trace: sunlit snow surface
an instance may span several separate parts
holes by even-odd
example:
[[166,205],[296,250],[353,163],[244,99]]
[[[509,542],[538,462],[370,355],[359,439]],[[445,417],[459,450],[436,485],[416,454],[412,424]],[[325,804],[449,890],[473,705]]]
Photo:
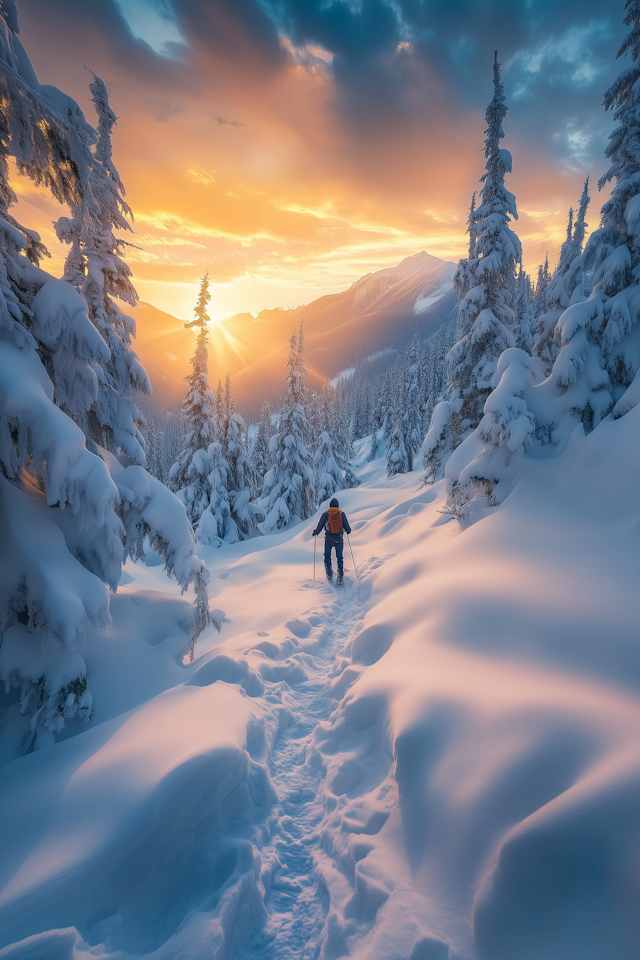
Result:
[[465,530],[439,513],[445,492],[421,487],[419,472],[386,481],[379,463],[362,468],[363,486],[339,496],[351,522],[358,579],[347,562],[347,584],[341,592],[314,577],[311,526],[205,554],[212,572],[212,601],[232,621],[199,643],[193,665],[177,664],[180,602],[177,597],[152,604],[147,590],[167,590],[160,567],[126,566],[131,580],[115,598],[113,626],[85,650],[97,714],[92,727],[73,726],[67,738],[3,767],[0,926],[4,959],[76,960],[152,957],[156,960],[305,960],[345,956],[374,960],[636,960],[640,947],[640,647],[638,607],[640,566],[640,406],[617,423],[606,422],[585,440],[580,427],[560,458],[528,463],[525,474],[503,505]]

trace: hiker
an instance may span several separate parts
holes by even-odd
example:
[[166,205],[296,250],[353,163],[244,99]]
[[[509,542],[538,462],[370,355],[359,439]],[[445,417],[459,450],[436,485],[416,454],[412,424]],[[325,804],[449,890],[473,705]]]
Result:
[[334,497],[330,503],[329,509],[323,512],[316,528],[312,533],[315,538],[324,527],[325,535],[324,561],[327,580],[332,581],[333,575],[331,551],[335,547],[337,566],[337,585],[343,585],[343,532],[352,533],[347,517],[339,508],[339,501]]

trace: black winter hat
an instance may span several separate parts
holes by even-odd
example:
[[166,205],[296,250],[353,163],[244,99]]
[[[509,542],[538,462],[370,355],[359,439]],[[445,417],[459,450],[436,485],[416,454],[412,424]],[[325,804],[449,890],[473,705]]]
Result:
[[339,501],[336,499],[338,498],[333,498],[330,503],[330,507],[335,507],[335,508],[339,507]]

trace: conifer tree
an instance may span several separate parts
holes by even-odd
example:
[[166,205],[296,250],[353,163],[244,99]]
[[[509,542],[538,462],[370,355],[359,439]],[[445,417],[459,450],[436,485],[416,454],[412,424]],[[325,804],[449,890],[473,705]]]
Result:
[[331,439],[327,432],[323,431],[320,435],[314,456],[314,478],[317,501],[319,505],[332,497],[336,492],[342,488],[342,473],[337,463]]
[[504,180],[512,165],[510,153],[499,146],[504,134],[502,123],[507,111],[496,51],[493,67],[494,96],[486,111],[485,172],[482,177],[481,204],[473,213],[473,228],[470,232],[470,248],[476,256],[462,260],[453,282],[461,297],[459,312],[459,339],[448,355],[449,383],[445,402],[447,409],[435,410],[425,444],[425,460],[428,464],[427,483],[441,476],[444,462],[453,449],[476,428],[482,418],[484,404],[491,390],[498,359],[503,350],[515,344],[511,330],[514,322],[513,302],[515,290],[515,268],[521,257],[520,241],[509,226],[511,217],[517,218],[515,199],[505,186]]
[[229,492],[229,466],[222,454],[222,446],[217,440],[209,445],[206,458],[209,501],[200,518],[196,532],[196,539],[205,546],[220,547],[226,542],[233,542],[237,541],[236,526],[231,517],[231,506]]
[[582,255],[576,256],[584,239],[588,182],[585,186],[572,236],[566,240],[574,249],[560,258],[566,277],[577,260],[591,290],[575,288],[570,305],[560,313],[556,328],[561,346],[550,376],[538,384],[532,360],[519,350],[506,350],[498,361],[498,384],[485,405],[485,415],[476,434],[484,449],[450,482],[457,495],[450,498],[452,512],[464,519],[470,516],[474,500],[489,507],[502,501],[516,474],[522,453],[536,451],[541,444],[565,444],[579,422],[586,432],[596,429],[610,411],[618,419],[640,402],[640,345],[636,326],[640,312],[636,303],[640,286],[640,47],[640,0],[625,0],[625,24],[631,28],[618,54],[631,53],[632,64],[621,73],[605,95],[605,108],[614,108],[617,125],[605,152],[612,164],[600,183],[615,181],[610,199],[603,204],[600,229],[592,234]]
[[[63,401],[59,404],[74,416],[85,434],[90,448],[103,447],[118,455],[124,454],[133,463],[144,463],[144,444],[139,428],[141,416],[133,400],[134,391],[151,392],[148,379],[131,346],[135,330],[135,322],[118,307],[116,299],[135,307],[138,297],[131,281],[131,271],[123,258],[126,242],[115,234],[113,230],[131,230],[127,217],[133,216],[124,198],[124,187],[112,158],[112,131],[117,119],[110,106],[107,88],[101,78],[91,73],[90,91],[98,119],[96,144],[89,172],[90,190],[85,190],[72,207],[73,217],[61,217],[55,225],[58,238],[72,246],[65,267],[64,276],[82,295],[87,305],[89,317],[108,347],[109,354],[97,372],[97,395],[89,410],[78,410]],[[81,138],[83,118],[73,112],[77,138]],[[54,384],[60,390],[61,372],[55,369]]]
[[184,435],[182,450],[170,473],[170,485],[185,505],[190,523],[196,530],[202,514],[210,502],[211,488],[208,476],[210,470],[207,451],[211,443],[217,441],[215,398],[210,388],[208,373],[208,325],[210,321],[207,310],[211,297],[209,290],[209,276],[206,272],[201,282],[194,320],[185,323],[185,327],[197,331],[196,351],[190,362],[194,371],[187,376],[188,390],[182,405],[182,420]]
[[269,451],[269,445],[273,431],[271,416],[271,411],[268,403],[265,399],[263,403],[260,414],[260,418],[251,456],[252,462],[256,477],[256,481],[261,487],[264,477],[271,466],[271,455]]
[[326,377],[322,385],[320,394],[318,407],[320,432],[330,432],[334,425],[334,418],[336,403],[335,391]]
[[532,292],[530,279],[520,263],[520,268],[516,284],[516,294],[514,306],[515,316],[514,338],[516,346],[531,355],[534,341]]
[[507,111],[497,52],[494,59],[494,97],[486,113],[487,125],[485,147],[486,171],[482,178],[481,204],[474,214],[476,257],[471,265],[475,286],[470,289],[461,303],[459,319],[462,337],[451,351],[450,398],[461,397],[460,421],[468,420],[472,430],[479,423],[500,353],[514,342],[510,330],[514,322],[513,303],[515,288],[515,268],[521,257],[520,242],[508,225],[511,217],[517,218],[515,199],[506,189],[504,183],[505,174],[511,171],[511,155],[499,146],[504,135],[502,124]]
[[569,304],[569,298],[565,284],[565,275],[572,261],[573,253],[573,209],[569,210],[567,237],[561,248],[558,264],[552,279],[546,281],[543,267],[539,268],[538,286],[535,299],[539,309],[541,301],[539,290],[544,289],[544,309],[537,319],[533,348],[533,353],[543,361],[545,368],[545,374],[549,374],[559,352],[559,342],[556,335],[556,327],[558,319]]
[[585,275],[583,267],[583,250],[587,227],[586,218],[587,208],[590,202],[590,198],[588,190],[590,179],[587,175],[579,202],[578,211],[574,225],[572,241],[572,254],[565,270],[564,283],[570,301],[574,302],[587,297],[591,290],[588,286],[588,279]]
[[545,256],[544,264],[539,265],[538,269],[534,295],[534,307],[537,318],[545,312],[547,305],[547,292],[551,278],[551,274],[549,269],[548,252]]
[[262,528],[265,534],[272,533],[309,518],[315,512],[315,494],[312,461],[309,446],[310,427],[306,416],[307,384],[306,364],[303,355],[303,331],[301,325],[299,339],[294,332],[290,339],[290,352],[287,363],[289,368],[285,401],[279,420],[278,433],[272,437],[270,447],[273,457],[273,465],[264,479],[262,507],[266,516]]
[[404,426],[402,417],[397,413],[395,424],[391,432],[387,449],[386,459],[387,467],[387,475],[390,477],[400,473],[407,473],[411,469],[410,462],[410,458],[406,448],[404,437]]
[[351,435],[351,425],[344,403],[338,400],[334,400],[330,413],[330,433],[335,459],[339,469],[342,473],[339,488],[344,489],[354,488],[359,485],[359,481],[353,473],[350,462],[353,454]]
[[370,451],[369,450],[368,461],[373,461],[379,456],[387,438],[385,422],[389,405],[389,401],[390,387],[388,374],[386,374],[379,392],[372,416],[372,423]]
[[601,189],[608,182],[614,181],[611,197],[602,206],[600,228],[591,234],[582,257],[581,268],[593,287],[586,301],[574,293],[573,302],[558,321],[561,348],[552,372],[552,381],[561,394],[556,404],[574,421],[579,420],[587,431],[592,429],[613,409],[614,417],[622,416],[640,400],[640,385],[637,376],[640,366],[640,353],[633,330],[639,316],[634,299],[640,279],[640,100],[640,0],[624,0],[624,22],[630,29],[618,52],[619,57],[630,53],[631,61],[605,93],[604,109],[612,109],[617,125],[604,152],[611,165],[598,184]]
[[393,385],[390,385],[390,389],[388,394],[383,412],[382,437],[385,449],[387,449],[398,418],[398,414],[396,409],[395,390],[393,390]]
[[412,471],[414,458],[420,448],[423,439],[422,430],[422,415],[420,407],[419,363],[417,347],[414,341],[409,348],[406,359],[404,381],[404,402],[402,419],[404,434],[404,443],[407,455],[408,469]]
[[536,419],[527,405],[527,399],[535,382],[534,360],[522,350],[508,347],[498,359],[496,387],[485,402],[484,415],[475,434],[483,445],[482,449],[461,472],[458,476],[449,478],[448,510],[462,522],[470,519],[475,507],[498,506],[509,492],[522,455],[532,450]]
[[475,262],[477,258],[477,239],[478,235],[476,201],[476,192],[473,192],[467,219],[467,232],[469,237],[468,248],[468,257],[460,259],[454,279],[454,286],[461,301],[475,284]]
[[[543,361],[546,375],[550,373],[559,351],[560,345],[557,323],[564,310],[568,307],[573,298],[573,294],[582,281],[582,247],[586,228],[585,215],[589,201],[587,176],[579,205],[578,214],[574,225],[572,208],[569,213],[566,239],[561,248],[558,263],[553,276],[546,285],[545,296],[546,309],[538,319],[536,326],[533,353]],[[584,299],[579,290],[576,299]]]
[[[93,705],[80,648],[90,624],[98,630],[109,623],[109,592],[118,586],[123,558],[140,554],[145,536],[164,555],[166,568],[185,589],[192,584],[197,594],[189,646],[209,622],[206,569],[193,554],[193,545],[183,507],[165,487],[130,460],[141,459],[142,452],[131,408],[117,400],[120,385],[124,392],[145,380],[128,350],[126,322],[108,320],[118,346],[105,328],[105,339],[89,317],[87,303],[70,283],[52,277],[37,266],[45,250],[37,234],[19,224],[9,211],[16,198],[9,184],[8,157],[15,157],[18,173],[29,177],[76,213],[83,203],[94,224],[105,224],[118,208],[104,157],[90,148],[99,139],[73,100],[53,87],[41,88],[18,37],[19,23],[13,0],[0,0],[0,341],[0,640],[0,677],[7,686],[19,688],[21,711],[32,716],[24,750],[34,749],[40,726],[56,732],[74,715],[89,720]],[[106,291],[102,306],[108,316],[119,267],[106,279],[96,259],[96,284]],[[97,444],[91,417],[96,418],[99,440],[106,440],[122,459]],[[72,268],[84,287],[84,263],[80,259]]]
[[235,411],[235,404],[231,394],[230,375],[227,374],[223,399],[223,406],[219,414],[218,423],[222,457],[226,463],[228,471],[227,486],[231,517],[227,527],[226,542],[236,542],[256,536],[258,532],[258,519],[263,516],[262,511],[253,500],[257,484],[255,471],[247,451],[247,429],[244,419]]

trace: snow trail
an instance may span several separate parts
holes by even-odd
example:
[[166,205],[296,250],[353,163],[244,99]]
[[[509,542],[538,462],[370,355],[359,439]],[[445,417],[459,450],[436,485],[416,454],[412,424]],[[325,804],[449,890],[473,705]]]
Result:
[[[328,600],[334,594],[333,602],[307,611],[304,616],[313,622],[321,639],[315,652],[296,655],[305,668],[306,679],[292,685],[280,684],[282,702],[289,714],[289,722],[279,735],[272,752],[270,763],[272,784],[278,798],[271,817],[270,832],[260,852],[263,863],[262,880],[264,884],[266,915],[260,928],[251,935],[242,954],[242,960],[258,957],[263,960],[317,960],[321,950],[321,936],[329,910],[329,895],[315,868],[320,850],[320,826],[326,814],[323,786],[326,771],[320,756],[313,746],[314,733],[319,724],[328,722],[338,705],[331,692],[330,683],[336,671],[335,665],[361,618],[362,603],[356,599],[355,583],[346,576],[343,588],[321,587]],[[318,587],[310,580],[308,587]]]

